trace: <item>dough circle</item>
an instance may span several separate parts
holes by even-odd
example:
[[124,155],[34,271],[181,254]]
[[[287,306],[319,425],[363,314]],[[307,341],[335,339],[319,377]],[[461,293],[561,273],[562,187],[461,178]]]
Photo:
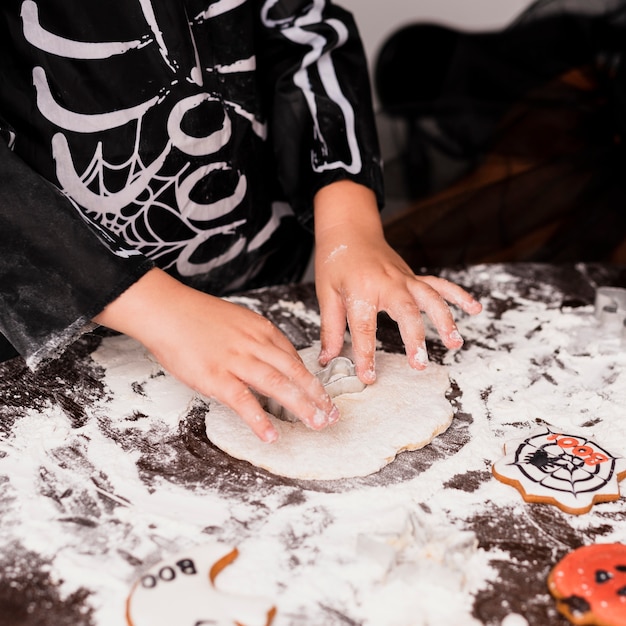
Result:
[[[320,431],[310,429],[300,422],[292,423],[269,416],[279,433],[279,439],[271,444],[263,443],[231,409],[217,402],[212,402],[205,420],[207,436],[213,444],[234,458],[245,460],[274,474],[290,478],[308,480],[333,480],[366,476],[376,472],[392,461],[400,451],[420,449],[447,429],[453,419],[453,410],[445,395],[449,387],[447,369],[431,362],[425,370],[417,371],[410,368],[405,355],[376,351],[377,382],[361,392],[341,395],[333,398],[342,415],[338,422]],[[319,343],[299,352],[308,369],[314,372],[320,369],[318,362]]]

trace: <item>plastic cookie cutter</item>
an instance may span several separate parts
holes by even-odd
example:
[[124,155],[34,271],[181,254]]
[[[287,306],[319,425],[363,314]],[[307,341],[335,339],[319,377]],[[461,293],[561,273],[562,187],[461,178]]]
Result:
[[[322,384],[329,396],[332,398],[345,394],[362,392],[367,385],[361,381],[356,374],[356,369],[352,360],[346,357],[340,356],[334,358],[323,368],[314,374]],[[272,398],[267,397],[265,403],[265,409],[274,416],[285,421],[296,422],[301,421],[295,415]]]
[[601,326],[604,331],[621,337],[622,341],[626,343],[626,289],[618,287],[599,287],[596,292],[594,313]]

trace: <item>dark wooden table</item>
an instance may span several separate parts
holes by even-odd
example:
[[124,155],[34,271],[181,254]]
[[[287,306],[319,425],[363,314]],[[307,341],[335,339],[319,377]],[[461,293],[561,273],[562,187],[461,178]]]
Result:
[[[217,541],[237,547],[240,555],[230,580],[252,594],[270,595],[278,608],[274,626],[370,624],[383,625],[372,608],[400,592],[402,563],[411,583],[407,623],[451,624],[450,615],[463,616],[457,623],[499,625],[508,614],[522,615],[530,625],[567,623],[556,611],[545,582],[549,570],[564,554],[586,543],[626,540],[626,516],[623,500],[597,505],[586,515],[572,516],[551,505],[525,503],[516,490],[493,479],[490,466],[502,455],[503,444],[543,424],[597,435],[618,456],[626,456],[626,347],[600,329],[593,315],[594,292],[599,285],[626,286],[626,267],[605,265],[558,266],[513,264],[442,271],[480,297],[486,310],[478,317],[458,317],[465,344],[459,352],[447,352],[431,330],[428,341],[431,359],[448,367],[451,383],[449,398],[456,412],[452,427],[423,450],[403,453],[376,475],[351,480],[311,482],[284,479],[227,456],[208,442],[203,421],[211,403],[186,391],[126,337],[87,334],[58,361],[34,375],[18,357],[0,366],[0,625],[108,626],[125,625],[124,604],[134,582],[151,566],[181,551]],[[258,310],[280,326],[298,348],[308,346],[320,335],[313,285],[302,284],[243,294],[234,300]],[[380,315],[379,339],[385,351],[403,351],[394,323]],[[371,545],[394,545],[394,562],[385,570]],[[436,606],[437,594],[447,594],[449,606]]]

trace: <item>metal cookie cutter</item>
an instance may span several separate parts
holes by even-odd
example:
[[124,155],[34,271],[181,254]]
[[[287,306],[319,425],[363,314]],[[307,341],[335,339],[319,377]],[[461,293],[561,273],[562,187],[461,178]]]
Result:
[[[334,358],[323,368],[314,374],[322,384],[328,394],[332,398],[343,394],[360,392],[365,389],[366,384],[360,381],[356,374],[355,364],[348,358],[340,356]],[[276,417],[285,421],[296,422],[301,421],[295,415],[272,398],[267,398],[264,409]]]
[[594,313],[600,324],[604,330],[621,336],[622,341],[626,341],[626,289],[617,287],[599,287],[596,292]]

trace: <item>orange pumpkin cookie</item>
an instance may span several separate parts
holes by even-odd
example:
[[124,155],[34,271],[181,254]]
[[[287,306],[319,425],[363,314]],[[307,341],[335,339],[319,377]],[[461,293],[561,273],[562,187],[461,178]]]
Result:
[[216,577],[239,556],[237,549],[216,543],[198,547],[160,563],[149,569],[134,586],[127,601],[127,622],[129,626],[191,626],[205,625],[271,626],[276,610],[271,603],[263,599],[220,591],[216,585]]
[[573,624],[595,626],[626,626],[626,545],[619,543],[611,544],[595,544],[580,548],[566,555],[551,571],[548,578],[548,588],[557,601],[557,609]]
[[505,446],[505,456],[493,465],[492,470],[496,478],[517,488],[525,501],[552,504],[571,514],[587,513],[595,503],[616,500],[620,497],[618,482],[626,475],[626,460],[613,455],[600,445],[583,435],[559,433],[545,428],[530,434],[527,438],[507,442]]

